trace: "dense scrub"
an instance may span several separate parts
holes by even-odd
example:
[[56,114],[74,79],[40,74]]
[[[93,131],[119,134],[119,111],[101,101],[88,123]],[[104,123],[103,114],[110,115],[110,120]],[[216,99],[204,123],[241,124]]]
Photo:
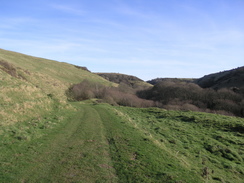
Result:
[[196,81],[196,79],[184,78],[155,78],[157,79],[153,79],[148,81],[147,82],[153,85],[157,85],[155,84],[162,82],[167,82],[165,81],[170,82],[181,82],[192,83]]
[[216,90],[209,88],[204,89],[196,84],[177,81],[178,82],[163,81],[156,84],[152,89],[145,90],[138,92],[138,96],[142,98],[159,102],[163,105],[163,107],[167,109],[178,110],[189,110],[196,111],[213,112],[223,114],[240,116],[243,117],[244,115],[244,87],[240,88],[228,88],[230,89],[225,88]]
[[94,98],[99,98],[101,102],[105,102],[114,105],[118,105],[134,107],[150,107],[154,106],[172,110],[186,110],[206,112],[216,113],[220,114],[229,115],[233,115],[243,117],[244,115],[244,88],[231,88],[229,89],[225,88],[217,90],[209,88],[204,89],[196,84],[190,82],[186,82],[179,80],[172,81],[168,80],[162,81],[156,84],[155,86],[145,90],[137,90],[126,84],[122,83],[117,87],[108,87],[95,82],[91,82],[85,79],[83,82],[74,85],[70,88],[68,92],[69,96],[75,100],[79,101]]
[[155,102],[148,100],[142,99],[136,96],[135,94],[135,90],[127,85],[123,83],[122,83],[117,87],[107,87],[98,83],[94,82],[91,82],[87,80],[85,80],[81,82],[81,83],[73,85],[67,92],[68,95],[71,99],[79,101],[85,100],[93,98],[99,98],[101,102],[105,102],[114,105],[118,105],[136,107],[150,107],[155,106]]

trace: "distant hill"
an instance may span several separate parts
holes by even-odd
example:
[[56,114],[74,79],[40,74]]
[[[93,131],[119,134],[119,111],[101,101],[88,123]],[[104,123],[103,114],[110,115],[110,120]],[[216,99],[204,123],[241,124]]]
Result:
[[165,81],[177,83],[178,82],[183,82],[190,83],[195,81],[197,79],[189,78],[155,78],[157,79],[153,79],[148,81],[147,82],[153,85],[157,85],[156,84],[163,81],[164,83]]
[[211,74],[203,76],[203,77],[197,79],[191,78],[158,78],[147,81],[149,83],[153,85],[155,85],[159,83],[160,82],[164,82],[183,83],[181,82],[188,83],[194,83],[198,85],[203,88],[221,89],[222,88],[237,88],[244,87],[244,66],[240,67],[238,67],[238,68]]
[[243,87],[244,87],[244,66],[238,68],[230,70],[212,74],[207,75],[199,79],[195,80],[195,83],[202,87],[203,88],[211,88],[216,89],[225,88],[238,87],[236,88]]
[[138,92],[138,96],[148,100],[152,100],[161,104],[163,108],[174,110],[189,110],[198,111],[211,112],[230,115],[234,115],[242,117],[244,116],[244,67],[239,67],[239,68],[213,74],[207,75],[199,79],[191,79],[169,78],[158,78],[147,82],[155,85],[150,89]]
[[114,73],[98,73],[96,74],[104,78],[109,81],[119,84],[121,84],[122,83],[127,85],[133,88],[143,88],[147,87],[146,88],[151,86],[151,84],[147,83],[139,78],[134,76],[124,74]]

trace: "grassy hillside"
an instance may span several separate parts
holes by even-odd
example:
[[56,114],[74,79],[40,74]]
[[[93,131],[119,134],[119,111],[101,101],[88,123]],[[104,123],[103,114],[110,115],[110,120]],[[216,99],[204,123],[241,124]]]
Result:
[[73,84],[78,83],[85,79],[93,82],[97,82],[106,85],[113,85],[113,84],[97,75],[70,64],[34,57],[18,53],[0,49],[0,121],[0,125],[6,125],[32,118],[33,117],[37,118],[43,115],[44,113],[49,112],[56,107],[64,107],[67,99],[65,93],[68,88]]
[[4,50],[0,49],[0,58],[14,65],[15,66],[27,71],[32,72],[36,72],[48,75],[54,79],[64,82],[71,83],[77,83],[84,79],[87,79],[100,82],[109,83],[108,82],[95,74],[93,74],[86,70],[70,64],[41,58],[30,56],[19,53]]

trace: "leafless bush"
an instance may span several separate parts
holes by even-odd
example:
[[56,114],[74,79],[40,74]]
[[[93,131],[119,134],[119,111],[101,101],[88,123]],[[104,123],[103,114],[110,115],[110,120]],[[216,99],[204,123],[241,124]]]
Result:
[[244,88],[239,88],[234,91],[233,89],[224,89],[216,90],[209,88],[204,89],[193,83],[165,81],[158,83],[152,88],[147,90],[141,91],[137,93],[139,97],[146,99],[160,102],[164,107],[164,108],[176,110],[187,110],[211,112],[213,111],[216,112],[225,113],[229,115],[232,114],[243,117],[244,115],[244,104],[240,102],[243,100],[244,94]]
[[164,108],[168,110],[180,110],[180,106],[178,105],[166,104],[168,105],[163,105],[163,109]]
[[198,107],[194,105],[189,103],[186,103],[182,105],[182,110],[186,110],[195,111],[201,111]]
[[106,87],[100,84],[96,83],[92,83],[87,80],[84,80],[84,81],[78,84],[74,85],[70,88],[68,93],[70,93],[75,100],[84,100],[92,98],[96,98],[101,99],[101,101],[114,105],[119,105],[135,107],[151,107],[155,106],[155,102],[139,98],[131,91],[133,89],[126,90],[128,89],[127,87],[123,88],[121,87],[124,85],[120,85],[120,87]]
[[94,97],[94,93],[93,90],[92,92],[93,88],[90,82],[86,80],[84,80],[84,81],[71,87],[70,89],[70,93],[72,93],[74,99],[80,101],[80,100],[84,100],[89,99]]
[[222,110],[211,110],[210,113],[221,114],[221,115],[232,116],[236,116],[234,114],[228,111]]
[[3,68],[1,69],[6,72],[12,76],[17,78],[18,76],[16,68],[11,64],[5,61],[1,60],[0,59],[0,64]]

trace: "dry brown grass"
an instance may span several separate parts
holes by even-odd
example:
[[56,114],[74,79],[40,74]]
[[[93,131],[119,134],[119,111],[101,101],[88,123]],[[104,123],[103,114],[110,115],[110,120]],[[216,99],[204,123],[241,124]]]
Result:
[[7,125],[37,117],[41,115],[44,115],[54,108],[70,108],[67,102],[66,90],[72,85],[80,82],[85,79],[98,82],[105,85],[110,86],[114,84],[96,75],[84,70],[82,70],[70,64],[34,57],[18,53],[0,49],[0,125]]

